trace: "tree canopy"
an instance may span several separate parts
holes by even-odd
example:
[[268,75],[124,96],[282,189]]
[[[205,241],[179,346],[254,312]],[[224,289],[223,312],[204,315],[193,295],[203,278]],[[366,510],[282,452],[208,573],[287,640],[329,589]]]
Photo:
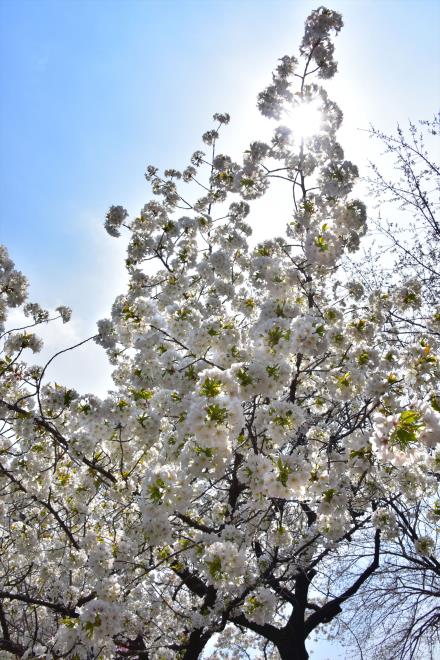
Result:
[[[336,140],[343,114],[322,85],[337,72],[333,40],[343,26],[339,13],[320,7],[307,18],[298,56],[283,56],[257,101],[261,114],[277,122],[270,142],[252,141],[239,163],[219,150],[222,128],[231,121],[227,113],[214,114],[214,127],[203,134],[204,149],[195,151],[184,170],[146,168],[153,196],[133,219],[120,204],[109,208],[104,225],[110,236],[128,235],[127,259],[128,287],[114,302],[110,318],[99,321],[95,341],[105,349],[114,368],[112,390],[105,399],[45,380],[46,369],[25,362],[26,353],[42,348],[33,326],[70,319],[70,309],[60,306],[55,316],[27,299],[27,282],[3,248],[0,257],[1,360],[0,365],[0,575],[0,648],[19,657],[72,658],[143,658],[151,660],[248,657],[306,660],[309,636],[338,620],[350,601],[371,609],[375,573],[391,580],[384,557],[399,556],[401,575],[415,566],[438,576],[435,548],[440,507],[437,500],[440,432],[439,362],[440,308],[433,292],[438,287],[436,202],[429,203],[422,177],[414,174],[412,146],[404,174],[411,183],[410,196],[395,184],[405,205],[419,199],[418,211],[430,238],[430,260],[421,255],[427,243],[402,247],[399,271],[391,278],[381,277],[359,253],[367,231],[367,206],[352,193],[359,172]],[[252,243],[252,207],[277,179],[292,192],[285,233],[261,243]],[[306,137],[298,126],[285,127],[286,114],[300,108],[319,117],[316,133]],[[30,322],[19,329],[7,324],[9,308],[21,308]],[[421,148],[422,172],[437,181],[439,172]],[[377,195],[390,190],[376,172]]]

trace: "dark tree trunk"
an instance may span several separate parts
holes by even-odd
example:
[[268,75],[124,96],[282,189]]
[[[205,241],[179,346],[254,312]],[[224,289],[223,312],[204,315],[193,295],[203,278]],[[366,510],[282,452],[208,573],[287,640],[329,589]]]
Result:
[[209,639],[211,635],[208,633],[203,634],[202,629],[196,629],[191,633],[189,638],[188,645],[183,655],[183,660],[197,660],[202,652]]
[[296,639],[292,637],[281,640],[275,644],[282,660],[308,660],[309,656],[305,646],[305,641],[302,639]]

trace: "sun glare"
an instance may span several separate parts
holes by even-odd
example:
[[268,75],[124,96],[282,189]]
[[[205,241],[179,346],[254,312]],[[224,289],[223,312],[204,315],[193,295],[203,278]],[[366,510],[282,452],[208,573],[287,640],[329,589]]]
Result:
[[320,132],[322,121],[322,115],[319,104],[311,102],[312,103],[304,103],[293,108],[289,113],[289,124],[295,138],[303,139],[307,139]]

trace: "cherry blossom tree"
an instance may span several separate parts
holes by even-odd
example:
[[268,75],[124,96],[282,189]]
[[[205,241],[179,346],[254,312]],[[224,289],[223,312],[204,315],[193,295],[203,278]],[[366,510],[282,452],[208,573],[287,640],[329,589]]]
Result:
[[[19,657],[190,659],[201,657],[268,657],[296,660],[307,659],[306,639],[335,619],[380,567],[382,539],[397,530],[392,503],[435,497],[439,461],[438,338],[414,327],[410,338],[401,342],[398,328],[390,331],[390,309],[416,303],[400,286],[366,290],[359,281],[347,279],[340,267],[349,252],[355,254],[366,231],[366,206],[351,193],[359,171],[345,156],[335,136],[343,115],[321,84],[336,73],[332,37],[342,29],[341,15],[321,7],[308,16],[298,57],[283,56],[257,103],[262,114],[277,123],[270,142],[252,141],[240,163],[219,151],[220,134],[230,115],[214,114],[215,127],[203,134],[204,150],[196,151],[184,171],[146,169],[154,196],[133,219],[121,205],[109,208],[104,226],[113,237],[127,231],[128,290],[115,300],[110,318],[99,321],[96,342],[104,347],[114,368],[114,388],[104,399],[45,381],[46,369],[25,363],[22,353],[42,347],[31,326],[51,321],[49,313],[26,299],[26,281],[3,250],[0,273],[2,330],[0,488],[0,572],[0,648]],[[284,234],[258,244],[252,244],[252,208],[276,180],[290,189],[293,198]],[[311,138],[281,124],[288,112],[319,110],[319,128]],[[20,307],[30,320],[25,328],[10,328],[6,316],[10,307]],[[436,540],[428,536],[417,539],[416,551],[431,558]],[[439,327],[438,313],[426,320],[429,327]],[[70,310],[60,307],[57,316],[68,322]]]

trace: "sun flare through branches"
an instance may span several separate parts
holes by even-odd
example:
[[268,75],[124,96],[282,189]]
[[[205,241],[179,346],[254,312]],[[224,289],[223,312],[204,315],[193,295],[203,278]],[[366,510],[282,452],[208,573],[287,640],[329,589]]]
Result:
[[321,131],[322,127],[323,117],[322,109],[317,101],[304,102],[295,106],[287,112],[286,117],[288,126],[292,131],[293,136],[297,139],[304,140],[312,137]]

